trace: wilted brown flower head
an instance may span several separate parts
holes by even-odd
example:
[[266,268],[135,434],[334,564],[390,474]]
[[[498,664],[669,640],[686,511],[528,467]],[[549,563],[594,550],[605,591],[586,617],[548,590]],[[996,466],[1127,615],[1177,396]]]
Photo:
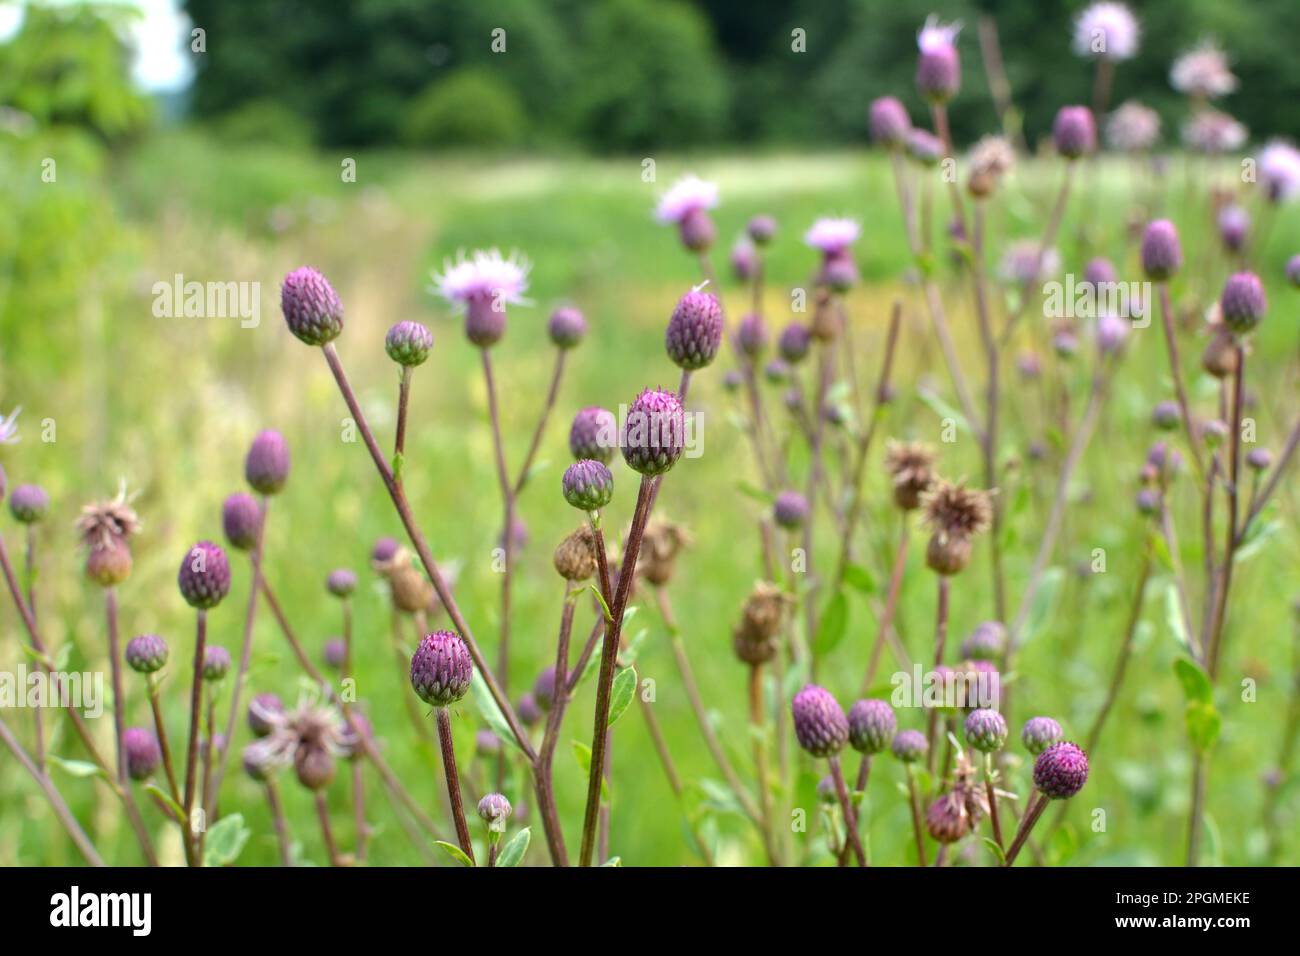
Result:
[[986,136],[979,140],[973,148],[969,157],[969,171],[967,185],[972,195],[982,198],[992,194],[996,189],[1002,178],[1014,165],[1015,157],[1014,149],[1005,138],[998,136]]
[[953,483],[938,477],[933,487],[922,496],[921,504],[924,510],[926,523],[933,532],[954,536],[970,537],[988,529],[992,521],[992,509],[991,492],[979,489],[966,488],[963,480]]
[[674,571],[676,558],[682,549],[691,543],[690,536],[684,527],[664,519],[651,519],[644,532],[637,572],[653,585],[662,586],[669,581]]
[[555,550],[553,561],[556,570],[566,581],[581,581],[590,578],[596,573],[598,557],[596,551],[596,541],[594,532],[589,524],[583,524],[565,538]]
[[124,542],[140,530],[142,524],[130,504],[135,495],[128,495],[124,482],[114,498],[85,505],[75,525],[85,544],[91,550],[108,548]]
[[907,443],[892,440],[886,445],[885,466],[893,482],[895,501],[902,510],[913,510],[919,506],[922,494],[929,490],[936,477],[934,471],[935,453],[933,447],[921,442]]
[[743,607],[741,620],[733,631],[733,646],[737,655],[742,661],[752,664],[762,663],[772,658],[778,650],[777,640],[786,617],[793,605],[793,598],[771,583],[760,581],[755,584]]
[[393,602],[397,609],[406,613],[415,613],[420,611],[435,612],[440,606],[440,602],[432,585],[408,549],[399,546],[389,559],[372,561],[372,568],[388,581]]
[[333,774],[333,759],[350,755],[357,743],[346,722],[335,708],[304,697],[292,711],[280,712],[265,707],[258,715],[270,728],[270,733],[247,746],[244,759],[250,759],[269,774],[280,768],[293,764],[305,786],[315,790],[328,783]]

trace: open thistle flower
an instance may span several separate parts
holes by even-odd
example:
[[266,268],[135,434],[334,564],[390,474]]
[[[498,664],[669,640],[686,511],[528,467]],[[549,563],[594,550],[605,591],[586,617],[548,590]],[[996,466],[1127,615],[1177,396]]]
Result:
[[792,703],[793,724],[798,742],[805,751],[815,757],[833,757],[840,751],[849,738],[849,724],[844,711],[828,690],[816,685],[808,684],[794,696]]
[[969,561],[972,536],[988,529],[992,520],[991,492],[966,488],[963,482],[951,483],[938,478],[936,485],[924,495],[921,502],[926,522],[932,532],[927,551],[927,565],[939,574],[952,575],[963,569]]
[[1192,97],[1212,99],[1232,93],[1238,85],[1237,77],[1230,70],[1226,55],[1213,40],[1206,40],[1193,49],[1179,56],[1172,65],[1170,76],[1171,84],[1175,90]]
[[1258,168],[1259,180],[1271,202],[1277,203],[1288,202],[1300,194],[1300,150],[1290,143],[1282,140],[1272,140],[1264,147],[1258,158]]
[[157,738],[153,731],[144,727],[128,727],[123,732],[123,743],[128,774],[132,780],[138,781],[146,779],[154,772],[161,760],[161,749]]
[[277,493],[285,486],[290,470],[290,458],[287,442],[282,434],[274,430],[263,430],[254,439],[245,459],[245,477],[250,486],[260,494],[269,496]]
[[527,290],[530,265],[527,259],[514,252],[504,258],[497,248],[487,250],[476,250],[467,258],[462,253],[454,263],[449,260],[444,263],[444,272],[433,276],[433,290],[447,301],[465,309],[465,332],[468,339],[481,348],[486,348],[496,343],[504,333],[506,322],[506,305],[525,304],[524,294]]
[[1061,741],[1051,745],[1036,757],[1033,772],[1034,784],[1041,794],[1051,799],[1067,799],[1078,793],[1086,782],[1089,768],[1087,754],[1073,742]]
[[224,533],[231,546],[238,550],[245,551],[252,550],[256,545],[262,518],[261,508],[255,499],[247,493],[240,492],[228,496],[223,503],[222,512],[222,521]]
[[897,719],[892,707],[885,700],[873,699],[865,699],[855,702],[850,709],[847,716],[849,727],[849,742],[854,749],[863,754],[878,754],[889,746],[895,735],[897,726]]
[[1236,335],[1243,335],[1253,330],[1263,318],[1267,310],[1267,300],[1260,277],[1251,272],[1238,272],[1227,278],[1219,300],[1220,314],[1224,325]]
[[678,180],[662,197],[656,207],[655,216],[659,223],[677,225],[682,244],[690,251],[700,252],[709,248],[716,237],[716,230],[707,211],[718,206],[718,188],[716,184],[701,179],[690,173]]
[[465,642],[453,631],[440,630],[426,635],[421,641],[411,659],[410,678],[413,688],[421,699],[435,707],[447,707],[463,698],[469,689],[473,673],[472,660]]
[[1160,128],[1159,113],[1133,100],[1129,100],[1120,105],[1107,119],[1105,130],[1106,140],[1111,149],[1122,152],[1131,153],[1145,152],[1153,146],[1159,138]]
[[625,421],[621,444],[624,458],[629,466],[643,475],[651,477],[666,474],[682,456],[685,446],[685,419],[683,407],[676,393],[665,390],[647,388],[632,403]]
[[745,663],[757,664],[772,660],[778,649],[778,641],[785,620],[794,603],[791,596],[771,583],[760,581],[755,584],[743,607],[741,621],[733,631],[733,647],[737,657]]
[[138,673],[147,674],[158,672],[166,663],[169,655],[168,645],[162,637],[152,634],[143,634],[130,639],[125,647],[124,657],[129,667]]
[[576,347],[586,335],[587,324],[582,312],[573,307],[566,306],[555,309],[549,318],[547,327],[548,337],[557,348],[565,350]]
[[589,524],[583,524],[565,538],[555,550],[552,564],[563,579],[575,582],[586,580],[595,575],[598,567],[595,533]]
[[596,460],[580,460],[568,466],[562,477],[562,492],[565,499],[571,506],[587,512],[596,511],[606,506],[612,499],[614,485],[612,474],[605,464]]
[[187,552],[181,563],[178,575],[178,585],[182,595],[191,606],[198,610],[211,609],[220,603],[228,593],[231,585],[231,576],[228,560],[223,550],[212,542],[204,540],[197,543]]
[[897,98],[890,96],[882,96],[872,101],[869,108],[869,128],[872,140],[879,145],[895,148],[902,146],[911,129],[910,118],[905,107]]
[[[43,519],[49,507],[49,497],[41,486],[33,484],[23,484],[14,488],[9,498],[9,506],[12,516],[22,524],[33,524]],[[3,483],[0,481],[0,495],[3,495]]]
[[1086,106],[1063,106],[1058,110],[1053,127],[1053,139],[1056,150],[1062,156],[1068,159],[1075,159],[1096,150],[1096,129],[1092,111]]
[[1140,30],[1136,18],[1126,5],[1116,2],[1095,2],[1084,9],[1076,20],[1073,39],[1073,50],[1080,56],[1118,61],[1130,59],[1136,55]]
[[391,360],[404,367],[415,367],[425,363],[433,347],[433,336],[429,329],[421,323],[410,320],[403,320],[390,327],[385,338],[385,350]]
[[569,448],[575,460],[592,459],[608,465],[618,445],[618,425],[614,414],[608,410],[597,406],[590,406],[580,410],[575,416],[569,433]]
[[903,510],[913,510],[920,506],[922,495],[931,488],[936,478],[934,470],[935,453],[932,447],[923,443],[906,443],[890,440],[886,446],[885,467],[891,478],[894,490],[895,503]]
[[661,587],[669,582],[675,569],[675,563],[679,554],[691,541],[691,537],[683,526],[662,518],[652,518],[644,529],[640,555],[637,567],[637,574],[656,587]]
[[1036,755],[1040,754],[1048,747],[1064,739],[1064,733],[1059,723],[1050,717],[1042,716],[1037,716],[1029,719],[1025,724],[1022,730],[1022,742],[1027,750],[1032,754]]
[[972,149],[968,158],[968,172],[967,189],[976,198],[984,198],[994,194],[1002,179],[1015,164],[1015,153],[1010,143],[1002,136],[985,136],[978,141]]
[[281,308],[288,327],[293,334],[307,345],[324,346],[337,337],[343,329],[343,306],[336,292],[326,278],[314,268],[303,266],[286,275],[281,288]]
[[671,315],[665,334],[665,346],[670,359],[680,368],[690,371],[701,369],[711,364],[719,349],[723,330],[722,310],[717,298],[701,289],[693,289],[680,298]]
[[1184,143],[1191,149],[1210,155],[1220,155],[1238,150],[1246,141],[1248,132],[1245,126],[1229,115],[1213,109],[1204,109],[1196,112],[1183,126],[1182,133]]
[[815,221],[805,235],[804,240],[807,245],[822,252],[824,256],[832,256],[846,252],[861,236],[861,225],[855,219],[822,217]]
[[960,87],[961,75],[960,59],[955,44],[961,26],[960,22],[942,25],[935,14],[931,14],[918,34],[919,54],[915,81],[918,89],[925,99],[935,103],[945,103],[956,95]]

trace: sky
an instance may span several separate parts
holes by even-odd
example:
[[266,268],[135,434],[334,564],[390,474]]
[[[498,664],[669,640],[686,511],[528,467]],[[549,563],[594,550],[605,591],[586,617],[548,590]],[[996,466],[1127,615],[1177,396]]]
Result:
[[[174,92],[187,86],[193,78],[193,68],[189,58],[189,19],[179,8],[179,0],[100,0],[104,2],[134,7],[142,14],[135,20],[127,38],[134,52],[133,79],[144,90],[161,93]],[[0,0],[0,43],[5,42],[21,28],[25,3],[15,0]],[[41,0],[51,4],[72,4],[79,0]]]

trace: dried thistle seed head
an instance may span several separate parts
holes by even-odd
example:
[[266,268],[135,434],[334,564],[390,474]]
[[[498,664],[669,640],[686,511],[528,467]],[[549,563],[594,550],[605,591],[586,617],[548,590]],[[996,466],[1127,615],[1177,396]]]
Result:
[[708,292],[697,289],[688,292],[680,298],[671,315],[665,334],[665,345],[670,359],[683,370],[697,370],[711,364],[719,349],[723,330],[722,309],[716,297]]
[[820,686],[808,684],[795,695],[792,702],[793,723],[798,742],[805,751],[815,757],[828,757],[836,755],[848,740],[849,728],[847,718],[843,710],[830,692]]
[[558,348],[566,350],[576,347],[586,335],[587,323],[582,313],[574,307],[565,306],[557,309],[552,313],[548,321],[547,330],[551,342]]
[[322,649],[322,658],[327,666],[336,670],[342,669],[346,661],[347,653],[346,643],[339,637],[332,637],[325,642]]
[[285,486],[290,469],[290,458],[287,442],[281,433],[273,430],[263,430],[253,440],[245,461],[245,476],[248,483],[253,489],[263,495],[275,495]]
[[313,791],[318,791],[327,787],[336,774],[336,763],[334,755],[327,749],[320,746],[305,745],[297,748],[293,756],[294,769],[298,780],[306,788]]
[[634,470],[649,478],[669,472],[682,456],[685,446],[685,418],[683,405],[675,392],[659,389],[647,389],[638,395],[629,409],[622,434],[622,450],[625,461]]
[[1060,724],[1054,719],[1044,716],[1036,716],[1029,719],[1025,724],[1022,730],[1022,742],[1028,751],[1032,754],[1038,755],[1051,745],[1063,740],[1064,734]]
[[777,525],[787,530],[797,530],[803,527],[809,516],[809,506],[807,498],[800,492],[790,489],[786,489],[777,494],[773,507],[773,518]]
[[[1204,370],[1215,378],[1224,379],[1233,375],[1237,369],[1238,358],[1234,340],[1231,332],[1221,324],[1213,322],[1211,336],[1202,354],[1201,363]],[[1216,303],[1215,312],[1219,311]]]
[[908,729],[899,732],[894,738],[891,744],[891,751],[896,758],[905,763],[914,763],[922,759],[928,751],[928,743],[924,734],[917,730]]
[[76,523],[76,528],[82,538],[83,543],[90,549],[103,548],[119,542],[124,543],[140,531],[142,525],[137,515],[129,504],[135,495],[128,495],[123,484],[113,499],[97,502],[83,506],[81,514]]
[[892,480],[895,502],[902,510],[913,510],[920,506],[922,495],[930,489],[936,478],[934,470],[935,453],[932,447],[923,443],[904,443],[891,440],[886,446],[885,467]]
[[357,575],[349,569],[336,569],[327,576],[326,583],[326,588],[329,593],[337,597],[344,598],[352,594],[357,586]]
[[229,563],[224,551],[216,544],[205,540],[197,543],[187,552],[181,563],[178,575],[178,585],[182,595],[191,606],[199,610],[207,610],[219,604],[229,592],[231,581]]
[[1158,281],[1163,281],[1173,277],[1182,266],[1182,252],[1177,229],[1171,221],[1162,219],[1153,221],[1146,227],[1141,244],[1141,261],[1148,278]]
[[940,843],[947,844],[956,843],[971,831],[972,823],[971,815],[968,811],[964,795],[952,791],[942,795],[932,802],[926,812],[926,828],[931,837]]
[[567,468],[562,477],[562,492],[565,499],[571,506],[587,512],[597,511],[610,503],[613,493],[613,477],[608,467],[600,460],[584,459],[573,463]]
[[1092,111],[1086,106],[1063,106],[1058,110],[1053,127],[1053,140],[1058,153],[1068,159],[1075,159],[1096,150],[1096,129]]
[[868,126],[872,140],[878,145],[894,148],[902,145],[911,130],[910,118],[905,107],[897,98],[890,96],[882,96],[872,101],[869,108]]
[[155,634],[143,634],[130,639],[126,646],[124,656],[129,667],[138,673],[147,674],[158,672],[166,663],[169,655],[169,649],[164,639]]
[[964,724],[965,737],[969,745],[975,749],[985,753],[995,752],[1004,746],[1008,731],[1005,718],[996,710],[981,708],[972,711],[968,714]]
[[927,525],[931,530],[951,536],[969,537],[987,530],[991,525],[993,513],[990,492],[966,487],[963,479],[954,483],[939,478],[934,485],[922,498],[921,503]]
[[575,416],[569,433],[569,445],[572,456],[577,460],[586,459],[596,460],[608,465],[618,445],[618,424],[613,413],[599,406],[590,406],[580,410]]
[[793,598],[771,583],[758,581],[743,605],[741,620],[733,632],[733,650],[744,663],[754,664],[763,663],[773,658],[778,650],[778,640],[785,620],[794,603]]
[[418,696],[433,707],[446,707],[462,699],[469,689],[473,673],[473,665],[467,646],[458,634],[451,631],[439,630],[425,636],[412,657],[410,671],[411,683]]
[[684,527],[666,519],[654,518],[649,522],[644,530],[637,573],[656,587],[667,584],[675,571],[675,562],[680,552],[691,543],[691,537]]
[[326,278],[318,271],[310,267],[303,266],[287,274],[281,287],[281,309],[290,331],[305,344],[322,347],[337,337],[343,329],[343,306],[337,294]]
[[967,187],[969,192],[977,198],[984,198],[994,193],[1004,177],[1014,167],[1015,153],[1011,145],[1005,138],[998,136],[986,136],[977,142],[969,155]]
[[1051,799],[1067,799],[1075,795],[1086,783],[1089,768],[1087,754],[1073,742],[1061,741],[1049,746],[1039,754],[1035,761],[1033,775],[1035,786],[1043,795]]
[[849,726],[849,742],[854,749],[863,754],[877,754],[884,750],[894,738],[897,726],[896,715],[888,702],[878,699],[863,699],[854,703],[847,714]]
[[276,723],[285,713],[285,708],[280,698],[276,694],[267,692],[255,695],[249,703],[247,710],[247,723],[252,734],[258,738],[266,737],[275,729]]
[[388,565],[387,576],[394,605],[402,612],[412,614],[421,611],[427,611],[435,606],[436,594],[431,583],[421,570],[414,565],[408,553],[402,550],[394,561]]
[[116,586],[126,580],[130,575],[133,565],[132,555],[129,547],[124,539],[119,539],[105,545],[92,547],[86,558],[85,571],[88,579],[105,588]]
[[153,731],[144,727],[128,727],[123,732],[123,743],[128,774],[132,780],[140,781],[150,776],[161,762],[161,751],[157,737]]
[[246,551],[252,550],[256,545],[262,517],[260,506],[252,496],[242,491],[228,496],[223,503],[222,512],[222,522],[225,535],[230,545],[237,550]]
[[385,337],[385,350],[391,360],[405,368],[413,368],[425,363],[431,351],[434,343],[432,334],[428,328],[421,323],[409,320],[403,320],[390,327]]
[[203,667],[202,671],[204,680],[214,682],[222,680],[228,672],[232,663],[231,655],[227,649],[219,645],[209,644],[205,646]]
[[768,340],[768,330],[761,316],[756,313],[750,313],[741,318],[736,330],[735,337],[737,348],[745,355],[752,359],[758,358],[766,348]]
[[[14,488],[9,499],[9,506],[12,516],[21,523],[28,524],[39,522],[45,515],[48,509],[49,501],[48,494],[37,484],[23,484]],[[0,499],[4,493],[4,479],[0,476]]]
[[548,711],[554,706],[556,687],[556,670],[554,666],[548,666],[537,676],[532,689],[532,696],[537,706],[543,711]]
[[777,347],[782,359],[790,365],[796,365],[806,357],[811,347],[811,333],[807,326],[797,321],[793,321],[784,327],[778,339]]
[[543,712],[537,703],[532,691],[521,694],[516,710],[520,720],[526,728],[535,726],[542,720]]
[[986,621],[979,624],[961,644],[960,653],[963,658],[994,661],[1000,658],[1005,648],[1007,636],[1006,629],[999,621]]
[[555,550],[553,560],[555,569],[565,580],[574,582],[587,580],[595,575],[598,565],[595,534],[589,525],[585,524],[580,526],[565,538]]
[[1256,274],[1246,271],[1233,274],[1226,281],[1219,300],[1221,318],[1225,326],[1238,336],[1247,334],[1255,328],[1263,318],[1267,310],[1267,300],[1262,283]]
[[501,833],[505,831],[506,823],[512,812],[512,808],[509,801],[503,794],[493,792],[482,797],[477,806],[478,815],[486,823],[490,833]]

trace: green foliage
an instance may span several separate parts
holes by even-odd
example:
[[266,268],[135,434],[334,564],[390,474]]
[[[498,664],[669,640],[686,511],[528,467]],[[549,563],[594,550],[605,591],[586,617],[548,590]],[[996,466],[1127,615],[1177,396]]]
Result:
[[249,144],[287,148],[301,148],[311,145],[314,133],[312,126],[292,109],[273,98],[248,101],[219,118],[215,125],[219,136],[225,141],[236,144]]
[[507,146],[518,143],[525,127],[523,110],[512,88],[499,76],[484,68],[465,68],[431,84],[412,104],[403,126],[402,138],[408,145],[430,147],[462,146],[485,147]]

